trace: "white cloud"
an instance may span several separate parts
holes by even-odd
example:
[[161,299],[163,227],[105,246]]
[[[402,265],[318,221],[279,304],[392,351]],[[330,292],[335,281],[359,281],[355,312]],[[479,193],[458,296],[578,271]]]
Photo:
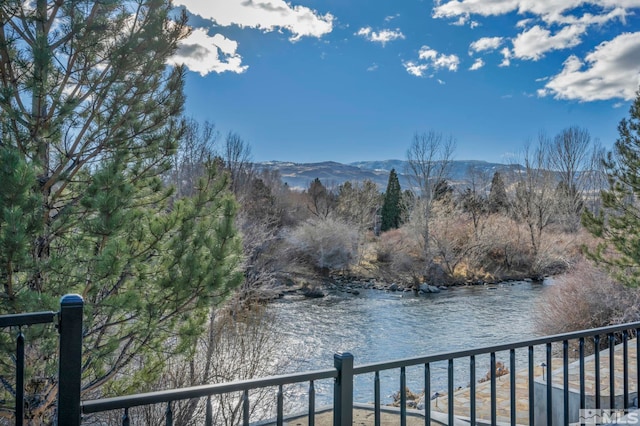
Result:
[[547,17],[547,23],[564,24],[579,24],[587,26],[592,25],[602,25],[610,21],[617,19],[624,23],[630,12],[622,7],[617,7],[607,13],[597,14],[586,13],[579,17],[572,15],[562,15]]
[[[529,60],[536,61],[544,57],[547,52],[571,48],[580,45],[589,29],[594,26],[601,26],[617,19],[624,25],[627,17],[635,12],[631,9],[640,8],[640,0],[467,0],[442,0],[434,2],[433,17],[451,19],[452,25],[457,25],[461,20],[468,21],[474,15],[486,17],[517,13],[523,17],[514,26],[521,32],[511,40],[513,47],[507,52],[503,50],[503,60],[500,66],[509,66],[512,59]],[[470,52],[481,51],[476,44],[471,43]],[[475,43],[491,39],[484,38]],[[499,46],[491,46],[495,49]]]
[[426,64],[417,64],[411,61],[407,61],[409,62],[404,62],[403,65],[408,73],[418,77],[422,77],[424,74],[429,68],[430,67]]
[[419,58],[426,61],[430,63],[433,68],[437,69],[441,68],[445,68],[451,71],[456,71],[459,64],[459,59],[456,55],[452,54],[450,55],[442,54],[433,49],[428,46],[422,46],[419,52]]
[[194,0],[175,0],[174,5],[179,6],[185,6],[190,12],[212,21],[223,27],[234,26],[255,28],[265,31],[273,31],[277,29],[285,30],[291,33],[290,41],[296,41],[303,37],[320,37],[332,31],[334,17],[329,13],[323,15],[307,7],[292,4],[283,0],[218,0],[214,1]]
[[204,76],[212,72],[220,73],[225,72],[241,73],[247,70],[248,66],[242,64],[242,58],[237,52],[238,43],[234,41],[226,38],[220,34],[216,34],[212,37],[208,35],[206,30],[199,28],[194,30],[186,39],[181,42],[175,55],[168,62],[172,64],[184,64],[187,68]]
[[457,20],[451,24],[458,26],[462,26],[466,24],[468,19],[466,17],[462,16]]
[[424,76],[425,72],[430,69],[435,71],[441,69],[446,69],[450,71],[456,71],[460,62],[459,57],[453,54],[449,55],[440,53],[426,45],[421,47],[419,54],[419,62],[409,61],[403,63],[404,67],[410,74],[421,77]]
[[[552,23],[567,24],[580,22],[584,24],[600,24],[615,18],[623,19],[628,13],[628,9],[640,7],[640,0],[498,0],[488,1],[466,0],[437,1],[432,13],[435,18],[463,19],[468,20],[472,14],[486,17],[504,15],[515,12],[522,16],[533,15],[540,17],[545,23]],[[585,5],[597,13],[586,13],[578,19],[570,13]],[[533,20],[529,16],[519,21],[515,26],[519,27],[525,27]]]
[[485,65],[484,61],[480,58],[478,58],[472,65],[469,69],[469,70],[475,71],[473,70],[477,70],[481,68]]
[[503,41],[503,37],[483,37],[471,43],[469,48],[471,52],[491,51],[497,49],[501,45]]
[[[461,16],[469,16],[473,14],[483,16],[495,16],[502,15],[513,12],[517,12],[522,15],[529,13],[536,15],[545,15],[550,16],[563,14],[566,11],[578,7],[586,2],[583,0],[505,0],[489,1],[467,0],[451,0],[444,3],[440,3],[434,9],[434,17],[439,18],[453,18]],[[588,3],[604,3],[603,1],[593,0]],[[630,2],[638,1],[634,0],[626,0]],[[607,0],[612,3],[616,0]]]
[[397,13],[394,15],[390,15],[385,17],[384,20],[386,22],[390,22],[390,21],[399,17],[401,16],[399,15],[401,14]]
[[452,25],[459,26],[463,26],[467,24],[468,23],[470,28],[475,28],[481,25],[480,24],[480,23],[476,21],[471,21],[469,16],[467,15],[463,15],[465,16],[459,16],[457,20],[452,22]]
[[501,50],[501,54],[503,55],[503,59],[501,63],[498,65],[501,67],[506,67],[510,66],[511,62],[510,60],[512,57],[512,53],[510,49],[506,47]]
[[375,71],[379,68],[378,64],[374,63],[368,67],[367,70],[367,71],[371,71],[369,72]]
[[640,32],[622,34],[610,41],[602,43],[586,56],[584,62],[574,55],[570,56],[565,62],[562,71],[550,79],[543,89],[538,90],[538,96],[552,96],[556,98],[583,101],[590,101],[614,99],[630,100],[635,98],[635,93],[640,83],[640,73],[638,65],[638,58],[640,58]]
[[543,57],[547,51],[557,50],[574,47],[581,43],[581,37],[586,31],[586,26],[579,24],[574,25],[567,25],[555,34],[552,35],[550,31],[537,25],[520,33],[513,41],[513,53],[514,57],[522,59],[529,59],[535,61]]
[[376,42],[381,43],[384,47],[388,42],[400,39],[404,39],[405,37],[403,33],[399,29],[393,30],[388,29],[384,29],[379,32],[373,31],[371,27],[362,27],[356,34],[372,42]]
[[516,23],[516,27],[520,28],[524,28],[528,26],[530,23],[534,21],[535,20],[531,18],[527,18],[521,20]]

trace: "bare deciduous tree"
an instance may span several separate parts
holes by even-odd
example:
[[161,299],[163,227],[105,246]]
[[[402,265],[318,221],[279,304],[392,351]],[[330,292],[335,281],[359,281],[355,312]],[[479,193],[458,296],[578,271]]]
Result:
[[324,185],[319,178],[315,178],[310,184],[306,192],[307,198],[307,208],[312,215],[320,219],[327,219],[334,210],[336,206],[336,197],[333,191]]
[[191,117],[184,120],[185,126],[185,130],[180,141],[177,154],[173,160],[172,168],[168,174],[171,181],[176,187],[176,194],[177,198],[193,195],[198,179],[204,175],[204,168],[207,163],[212,160],[215,155],[215,148],[219,135],[214,124],[207,121],[201,124]]
[[234,193],[239,198],[240,193],[245,184],[250,181],[252,176],[251,149],[250,145],[235,132],[229,132],[225,139],[222,155],[225,167],[229,171],[232,180],[231,184],[231,188]]
[[573,126],[564,129],[552,139],[548,138],[545,139],[549,167],[555,172],[559,174],[559,183],[557,191],[560,213],[568,231],[575,232],[579,229],[581,212],[584,205],[584,194],[589,182],[590,173],[597,164],[593,157],[598,155],[597,145],[593,143],[589,131],[584,128]]
[[555,208],[554,190],[556,186],[553,175],[548,166],[548,149],[549,144],[544,133],[540,133],[536,148],[532,148],[527,142],[522,158],[524,169],[517,172],[514,177],[514,182],[516,182],[515,195],[512,200],[510,210],[516,220],[525,223],[527,227],[532,251],[532,258],[536,258],[540,249],[543,230],[550,225]]
[[[281,373],[286,367],[286,363],[273,364],[278,350],[278,341],[274,337],[273,316],[261,306],[255,305],[248,309],[237,309],[231,304],[224,309],[212,310],[209,320],[208,330],[193,349],[191,357],[168,359],[168,367],[151,389],[168,389],[245,380]],[[232,426],[242,424],[242,395],[237,393],[214,395],[212,401],[213,423],[217,425]],[[184,426],[198,424],[204,424],[207,398],[199,398],[173,402],[173,425]],[[252,391],[250,395],[250,417],[256,420],[270,416],[275,401],[272,397],[272,389],[264,388]],[[130,412],[131,423],[160,426],[165,424],[165,405],[149,405]],[[108,412],[103,415],[87,419],[89,424],[117,424],[121,419]]]
[[461,206],[463,211],[467,213],[472,221],[474,232],[474,237],[477,241],[482,228],[482,222],[489,212],[489,201],[487,196],[489,184],[491,180],[487,173],[477,167],[471,166],[468,170],[469,180],[468,185],[460,195]]
[[407,174],[414,191],[418,193],[419,204],[423,218],[423,226],[422,233],[424,245],[425,266],[424,271],[426,275],[432,262],[432,258],[430,246],[430,222],[435,199],[436,185],[446,179],[455,148],[455,141],[451,135],[445,139],[441,133],[431,130],[425,133],[415,133],[412,142],[407,152],[408,167]]
[[376,184],[370,180],[366,180],[361,183],[346,182],[339,187],[336,212],[346,221],[355,225],[362,230],[370,229],[374,227],[377,212],[382,202],[382,197]]

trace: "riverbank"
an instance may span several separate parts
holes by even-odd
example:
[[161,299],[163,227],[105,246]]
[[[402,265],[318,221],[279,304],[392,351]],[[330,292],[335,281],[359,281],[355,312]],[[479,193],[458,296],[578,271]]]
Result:
[[512,285],[519,282],[524,282],[542,284],[548,277],[537,279],[527,277],[520,279],[510,279],[498,282],[476,281],[462,283],[434,285],[424,283],[418,284],[410,284],[392,281],[387,281],[374,278],[358,276],[348,274],[332,275],[325,277],[307,274],[287,274],[280,278],[277,285],[263,290],[259,290],[253,295],[254,299],[263,302],[268,302],[286,297],[297,296],[308,298],[322,298],[333,292],[343,293],[358,296],[362,291],[371,290],[402,294],[406,293],[421,295],[440,293],[458,287],[480,287],[490,289],[495,289],[500,285]]

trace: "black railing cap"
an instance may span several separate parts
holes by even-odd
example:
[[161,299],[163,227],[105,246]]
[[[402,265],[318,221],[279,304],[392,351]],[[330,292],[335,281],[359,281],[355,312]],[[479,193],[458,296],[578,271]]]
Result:
[[84,302],[83,297],[78,294],[67,294],[63,296],[62,296],[60,300],[60,302],[61,306],[66,307],[83,306]]

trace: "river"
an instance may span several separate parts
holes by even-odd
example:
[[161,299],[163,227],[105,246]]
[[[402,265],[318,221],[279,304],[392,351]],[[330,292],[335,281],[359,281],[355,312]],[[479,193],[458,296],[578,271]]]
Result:
[[[491,286],[455,287],[437,294],[417,295],[410,293],[395,293],[364,289],[359,295],[337,292],[320,299],[283,299],[270,305],[268,309],[275,315],[277,338],[281,348],[279,360],[286,363],[286,372],[293,372],[333,367],[333,354],[340,351],[351,352],[354,356],[356,365],[478,347],[527,339],[536,336],[534,314],[538,301],[549,285],[526,282],[514,282]],[[373,377],[355,377],[355,401],[368,402],[373,399]],[[381,372],[382,397],[388,402],[392,393],[398,389],[398,371]],[[432,365],[432,390],[446,390],[446,363]],[[417,367],[406,371],[409,389],[416,391],[423,390],[423,371]],[[467,386],[469,381],[467,360],[456,362],[455,386]],[[332,384],[328,381],[316,385],[318,405],[331,403]],[[483,376],[488,372],[489,359],[477,359],[477,376]],[[288,392],[292,400],[303,399],[306,390],[299,387]],[[526,353],[517,352],[518,364],[526,360]],[[498,354],[498,359],[508,364],[508,354]]]

